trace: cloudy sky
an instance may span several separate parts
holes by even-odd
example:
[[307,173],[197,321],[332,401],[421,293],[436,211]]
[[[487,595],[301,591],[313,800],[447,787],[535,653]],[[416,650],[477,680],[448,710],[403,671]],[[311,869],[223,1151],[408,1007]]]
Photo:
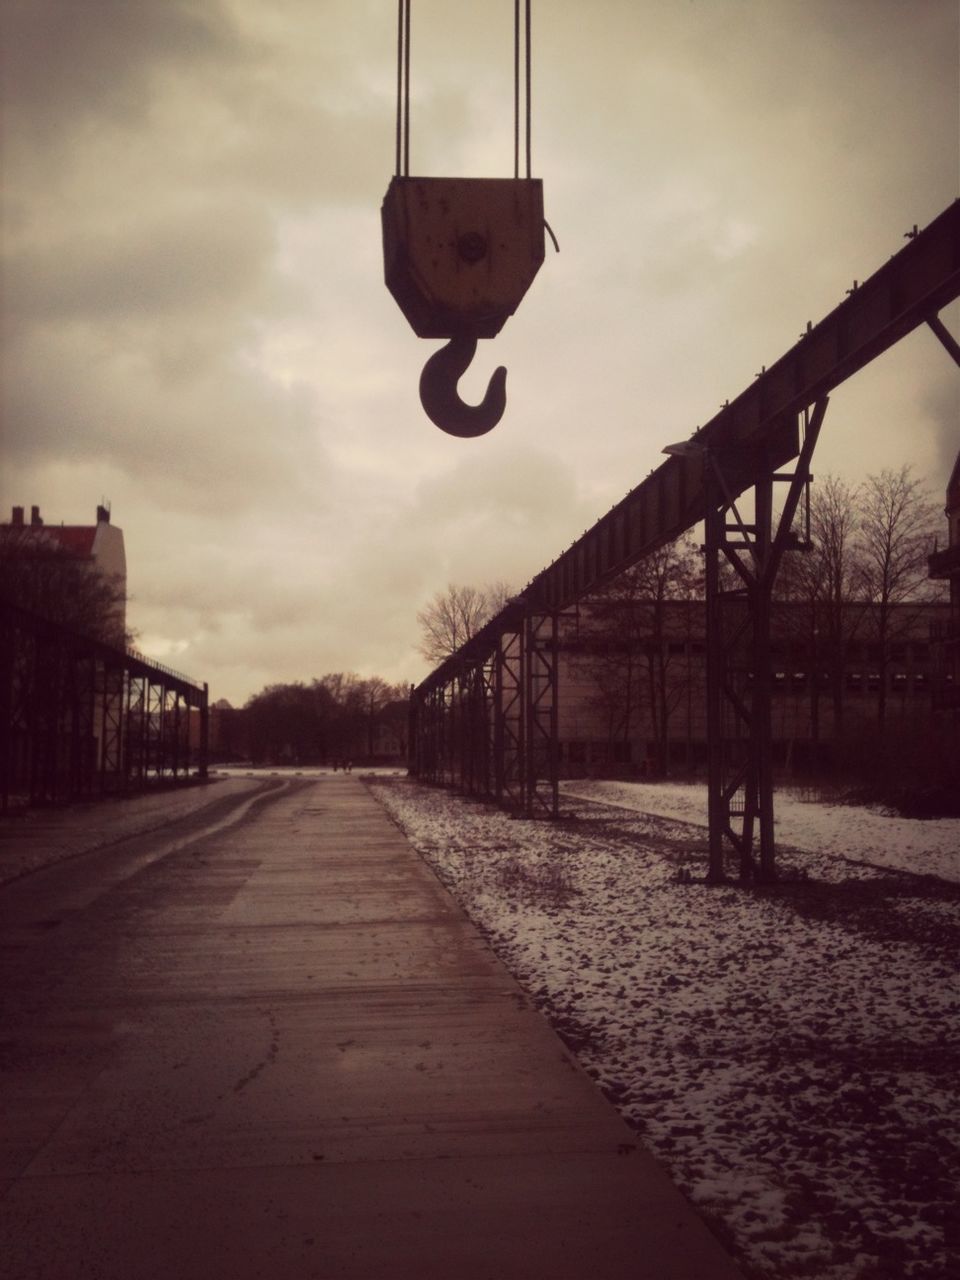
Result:
[[[394,167],[395,0],[2,0],[5,90],[2,506],[39,504],[47,522],[88,523],[104,497],[127,541],[131,621],[144,651],[196,676],[237,705],[265,684],[342,670],[419,681],[428,670],[417,652],[417,611],[444,585],[506,580],[519,588],[660,461],[661,445],[686,437],[903,244],[906,229],[927,223],[958,195],[958,6],[944,0],[533,0],[533,172],[544,180],[546,214],[560,242],[500,337],[482,344],[460,390],[478,399],[495,363],[508,366],[508,410],[499,427],[478,441],[448,438],[424,417],[416,391],[422,363],[438,344],[416,339],[383,284],[379,208]],[[507,0],[413,0],[411,174],[512,176],[512,4]],[[960,376],[926,329],[909,337],[834,395],[814,467],[851,478],[909,462],[939,495],[960,439]]]

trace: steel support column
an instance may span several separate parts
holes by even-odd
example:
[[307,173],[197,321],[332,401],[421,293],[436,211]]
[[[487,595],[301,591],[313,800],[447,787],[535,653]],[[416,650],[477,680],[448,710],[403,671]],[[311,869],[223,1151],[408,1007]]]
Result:
[[99,764],[100,792],[104,794],[123,785],[123,716],[125,688],[125,674],[122,666],[107,663],[102,666],[100,691],[101,707],[100,757]]
[[[770,642],[772,591],[784,552],[805,549],[808,530],[799,536],[793,523],[810,482],[810,462],[827,407],[826,397],[802,415],[803,440],[793,473],[781,473],[754,452],[748,462],[755,481],[746,494],[748,503],[752,494],[752,516],[743,516],[735,494],[745,491],[731,480],[745,462],[737,450],[704,449],[705,483],[708,500],[705,528],[706,579],[709,880],[715,883],[726,880],[728,846],[736,854],[740,879],[776,879],[771,741],[772,681]],[[786,484],[787,494],[777,515],[775,508],[774,485]]]
[[524,672],[526,729],[525,736],[525,812],[530,816],[557,818],[559,807],[558,692],[558,615],[553,611],[545,613],[528,613],[525,623],[525,655]]
[[525,784],[526,770],[524,698],[524,631],[522,621],[515,629],[501,634],[498,641],[496,654],[497,670],[497,697],[496,704],[498,756],[497,765],[497,800],[504,806],[517,814],[525,812]]

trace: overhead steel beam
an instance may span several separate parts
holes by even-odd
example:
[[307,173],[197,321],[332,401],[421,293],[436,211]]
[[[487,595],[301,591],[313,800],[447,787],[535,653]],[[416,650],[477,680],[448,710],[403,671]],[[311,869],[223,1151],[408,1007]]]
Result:
[[[867,280],[855,285],[845,300],[818,324],[809,326],[800,341],[691,437],[711,449],[734,447],[740,458],[724,474],[733,497],[752,487],[763,470],[784,466],[799,454],[798,415],[923,323],[935,322],[940,311],[960,295],[960,201],[955,201]],[[420,691],[447,682],[458,663],[481,660],[495,649],[500,635],[522,617],[527,604],[537,609],[563,609],[703,519],[707,509],[702,452],[670,457],[527,585],[520,600],[512,602],[420,684]]]

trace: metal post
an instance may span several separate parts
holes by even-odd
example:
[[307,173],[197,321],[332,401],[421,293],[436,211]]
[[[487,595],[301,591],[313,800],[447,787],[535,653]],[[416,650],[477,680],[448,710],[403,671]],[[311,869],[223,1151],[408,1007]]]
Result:
[[750,591],[753,620],[752,637],[754,684],[751,712],[750,785],[755,795],[759,834],[759,879],[772,881],[775,877],[775,850],[773,816],[771,623],[771,611],[773,579],[765,571],[770,556],[773,482],[768,468],[758,478],[755,488],[756,559],[755,572],[756,579]]
[[722,688],[723,672],[722,647],[722,620],[720,610],[720,556],[723,518],[719,490],[713,470],[713,458],[704,453],[704,479],[706,495],[705,539],[706,650],[709,862],[707,879],[711,884],[725,881],[723,846],[723,835],[727,820],[724,799]]

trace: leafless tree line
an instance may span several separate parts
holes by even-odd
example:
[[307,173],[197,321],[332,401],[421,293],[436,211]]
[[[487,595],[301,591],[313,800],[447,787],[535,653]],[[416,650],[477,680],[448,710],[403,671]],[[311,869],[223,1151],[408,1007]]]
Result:
[[401,738],[405,736],[407,685],[390,683],[379,677],[363,678],[353,673],[336,672],[305,682],[271,684],[249,699],[236,718],[237,748],[256,762],[320,763],[368,760],[376,756],[376,732],[382,716],[391,708],[395,711],[393,728]]
[[[828,675],[826,696],[832,706],[834,734],[842,727],[845,705],[845,675],[853,643],[868,644],[872,670],[879,676],[876,709],[878,733],[882,739],[888,713],[889,676],[894,653],[907,635],[916,632],[917,607],[942,597],[943,585],[927,578],[927,558],[935,545],[940,519],[937,506],[909,466],[873,474],[857,485],[830,474],[814,482],[810,507],[810,550],[785,556],[776,595],[791,606],[781,610],[777,625],[793,627],[814,671],[808,683],[814,738],[817,734],[822,672]],[[702,622],[695,609],[676,610],[675,602],[704,600],[703,564],[695,537],[689,533],[648,556],[584,601],[573,647],[575,672],[593,685],[592,708],[603,721],[609,744],[628,740],[641,720],[650,729],[651,769],[662,776],[668,770],[672,719],[693,694],[691,653],[695,630],[702,641]],[[502,582],[483,588],[448,585],[418,615],[423,656],[436,665],[456,650],[501,608],[511,593]]]
[[418,649],[427,661],[436,666],[455,652],[501,610],[514,593],[505,582],[497,581],[480,588],[451,584],[435,594],[431,600],[416,616],[422,632]]

